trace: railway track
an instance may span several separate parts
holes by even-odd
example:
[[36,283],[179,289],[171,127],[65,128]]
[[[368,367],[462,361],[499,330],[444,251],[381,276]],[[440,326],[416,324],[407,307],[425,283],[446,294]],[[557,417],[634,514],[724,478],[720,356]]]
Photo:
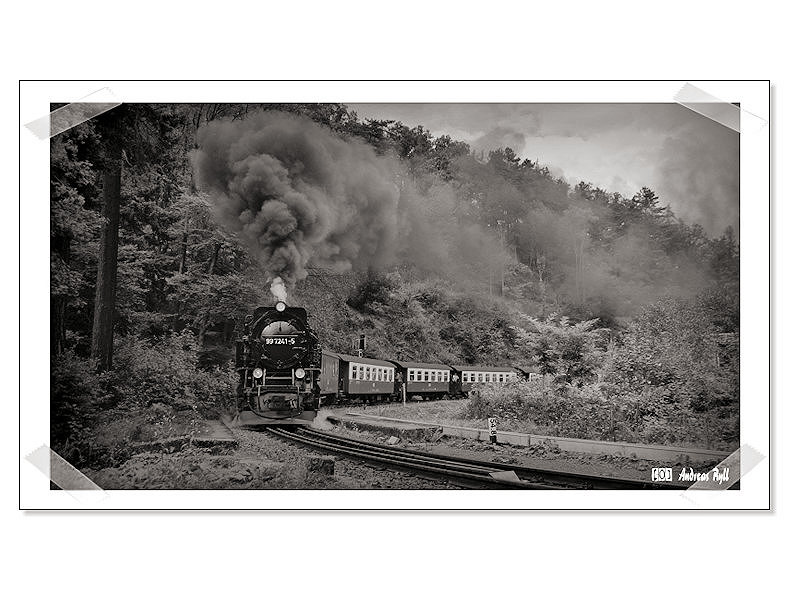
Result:
[[435,479],[450,481],[462,487],[473,489],[587,489],[612,490],[635,489],[686,489],[683,485],[646,482],[645,481],[566,472],[457,457],[357,440],[309,428],[301,427],[293,431],[278,427],[271,427],[266,430],[279,438],[324,451],[403,471],[416,473]]

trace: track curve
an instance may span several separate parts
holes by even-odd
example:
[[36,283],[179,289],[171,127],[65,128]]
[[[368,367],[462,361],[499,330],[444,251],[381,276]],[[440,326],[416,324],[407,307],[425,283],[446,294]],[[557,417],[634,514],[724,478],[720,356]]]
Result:
[[[662,484],[637,480],[559,471],[456,457],[357,440],[305,427],[290,431],[271,426],[267,431],[281,438],[310,447],[403,471],[426,474],[434,478],[448,479],[464,487],[475,489],[597,489],[601,490],[644,489],[686,489],[686,485]],[[498,479],[492,473],[501,478],[506,473],[505,479]]]

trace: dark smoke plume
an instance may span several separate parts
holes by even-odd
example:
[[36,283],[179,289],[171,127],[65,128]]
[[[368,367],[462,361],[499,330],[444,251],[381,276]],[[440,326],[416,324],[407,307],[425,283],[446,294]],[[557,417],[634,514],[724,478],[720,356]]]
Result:
[[199,186],[210,194],[223,221],[245,241],[271,279],[281,276],[289,287],[307,275],[305,268],[309,264],[339,271],[390,263],[396,253],[400,196],[396,162],[377,156],[371,147],[356,140],[348,140],[309,120],[278,112],[265,112],[243,121],[218,121],[207,125],[198,134],[199,149],[192,156]]

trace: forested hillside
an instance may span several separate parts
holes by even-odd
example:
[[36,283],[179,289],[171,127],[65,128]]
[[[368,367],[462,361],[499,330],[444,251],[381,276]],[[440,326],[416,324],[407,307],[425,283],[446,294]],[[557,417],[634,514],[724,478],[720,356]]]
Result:
[[[659,341],[649,352],[632,336],[687,312],[701,337],[738,332],[738,244],[731,228],[721,236],[708,236],[700,226],[683,223],[650,187],[626,196],[582,182],[572,187],[533,159],[521,159],[508,147],[476,155],[466,143],[394,121],[363,120],[341,104],[190,104],[186,105],[124,105],[51,139],[51,352],[53,365],[53,441],[71,445],[99,413],[184,398],[186,405],[215,404],[217,395],[230,392],[232,377],[227,369],[237,325],[253,307],[274,301],[268,287],[275,276],[284,275],[290,303],[306,306],[324,347],[348,353],[356,348],[356,335],[366,333],[371,356],[443,362],[542,364],[544,371],[568,376],[568,370],[546,361],[545,352],[564,358],[551,342],[525,336],[540,334],[543,323],[562,329],[596,317],[595,329],[606,329],[594,347],[589,374],[601,374],[615,346],[627,351],[633,364],[663,348]],[[226,189],[259,173],[252,163],[242,179],[230,178],[239,168],[217,169],[223,139],[244,123],[285,133],[276,146],[294,145],[289,154],[311,154],[279,171],[260,173],[261,182],[310,177],[305,193],[318,190],[349,200],[326,228],[321,214],[293,252],[269,247],[265,234],[277,218],[251,236],[250,226],[229,223],[247,205],[232,202]],[[731,392],[722,405],[737,403],[737,375],[726,374],[717,387]],[[382,202],[395,225],[380,226]],[[665,382],[689,384],[676,371]]]

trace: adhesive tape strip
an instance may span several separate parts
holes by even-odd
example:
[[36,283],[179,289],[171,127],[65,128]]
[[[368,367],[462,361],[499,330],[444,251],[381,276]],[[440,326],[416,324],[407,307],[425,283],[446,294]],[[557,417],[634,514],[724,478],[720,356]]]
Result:
[[110,110],[122,104],[122,102],[118,101],[110,89],[105,87],[77,101],[59,108],[39,118],[24,124],[28,129],[40,139],[49,139],[67,130]]
[[106,496],[106,492],[99,486],[46,445],[43,445],[25,457],[31,463],[60,488],[66,492],[75,491],[100,491]]
[[767,120],[741,108],[734,104],[722,100],[687,82],[675,95],[675,101],[685,107],[725,126],[739,133],[757,131],[768,124]]

